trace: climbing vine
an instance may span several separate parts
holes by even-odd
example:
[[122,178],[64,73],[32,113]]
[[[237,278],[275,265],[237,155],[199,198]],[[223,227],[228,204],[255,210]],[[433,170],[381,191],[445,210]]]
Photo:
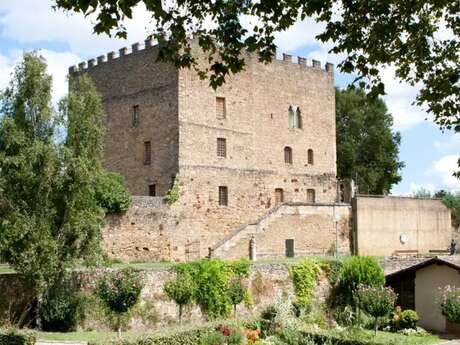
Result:
[[164,198],[165,203],[169,205],[171,205],[175,203],[179,198],[180,194],[180,188],[179,179],[177,176],[174,180],[174,182],[173,186],[169,189]]
[[319,264],[314,261],[310,259],[305,259],[290,268],[290,276],[293,282],[296,296],[296,303],[298,307],[303,308],[308,308],[311,304],[311,299],[313,295],[315,286],[317,282],[318,276],[321,270]]

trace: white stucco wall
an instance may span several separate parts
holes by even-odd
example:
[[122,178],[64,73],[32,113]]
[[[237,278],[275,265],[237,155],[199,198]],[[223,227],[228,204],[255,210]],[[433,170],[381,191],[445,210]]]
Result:
[[460,275],[458,271],[446,265],[434,264],[421,269],[416,272],[415,285],[415,308],[421,319],[419,325],[424,328],[441,332],[445,331],[445,317],[442,315],[440,307],[441,293],[441,289],[449,285],[460,288]]

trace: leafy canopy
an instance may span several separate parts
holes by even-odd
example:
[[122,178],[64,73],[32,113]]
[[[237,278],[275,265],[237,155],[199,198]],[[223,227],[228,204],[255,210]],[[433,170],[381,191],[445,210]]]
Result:
[[362,89],[352,89],[340,90],[336,89],[336,95],[337,156],[338,177],[343,178],[350,178],[355,180],[361,193],[374,194],[382,194],[386,191],[389,192],[392,186],[401,180],[400,170],[404,167],[404,163],[399,161],[399,147],[401,138],[399,132],[394,133],[392,129],[393,121],[392,116],[388,112],[385,103],[380,99],[369,99]]
[[[411,85],[420,84],[421,88],[416,101],[419,105],[424,105],[435,117],[436,122],[443,127],[460,129],[460,66],[459,61],[460,41],[459,2],[450,0],[405,0],[303,1],[299,0],[281,1],[263,0],[259,1],[241,0],[215,1],[188,0],[162,1],[140,0],[123,1],[111,0],[55,0],[56,7],[85,14],[96,13],[95,32],[110,34],[114,31],[118,37],[127,37],[126,29],[123,25],[124,18],[132,18],[134,6],[142,3],[151,14],[155,25],[152,35],[162,46],[160,58],[181,67],[194,67],[202,77],[210,75],[210,84],[214,87],[221,85],[229,74],[240,72],[245,66],[243,53],[247,50],[256,53],[261,61],[268,62],[273,58],[276,48],[274,42],[277,33],[288,29],[299,19],[310,17],[324,24],[324,31],[316,37],[323,42],[333,42],[332,52],[346,56],[339,66],[341,72],[354,73],[361,87],[369,87],[374,95],[384,93],[384,85],[379,74],[382,66],[393,66],[397,77]],[[192,33],[199,45],[207,54],[209,66],[199,68],[196,57],[191,52],[190,43],[187,39]]]
[[[17,66],[10,84],[1,95],[0,142],[0,255],[32,284],[38,294],[42,293],[57,280],[66,274],[66,270],[82,260],[94,259],[99,251],[99,230],[103,217],[103,213],[94,196],[94,178],[100,171],[101,150],[100,119],[102,114],[99,99],[93,86],[87,79],[82,79],[76,84],[68,98],[61,103],[62,116],[58,116],[51,105],[51,77],[47,74],[45,61],[35,53],[24,54],[23,59]],[[58,142],[58,123],[67,127],[67,138],[63,144]]]

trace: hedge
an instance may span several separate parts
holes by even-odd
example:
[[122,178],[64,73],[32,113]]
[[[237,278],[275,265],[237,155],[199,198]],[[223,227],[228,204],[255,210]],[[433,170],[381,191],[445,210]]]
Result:
[[35,335],[32,333],[18,332],[14,330],[0,330],[0,345],[34,345],[36,340]]
[[[194,329],[172,333],[167,334],[159,335],[148,336],[143,338],[142,337],[135,340],[120,340],[110,343],[112,345],[185,345],[183,344],[192,345],[200,345],[200,337],[205,333],[211,330],[211,328],[207,327],[206,328]],[[94,345],[102,345],[100,344],[91,344]]]

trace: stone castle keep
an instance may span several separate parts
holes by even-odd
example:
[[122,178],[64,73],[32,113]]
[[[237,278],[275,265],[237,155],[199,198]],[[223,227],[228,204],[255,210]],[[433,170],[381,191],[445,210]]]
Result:
[[[322,254],[337,249],[342,253],[349,253],[355,250],[359,236],[353,234],[352,205],[343,201],[343,192],[339,198],[336,174],[335,98],[333,66],[327,63],[324,70],[317,60],[310,64],[300,56],[294,64],[290,55],[283,54],[283,58],[266,65],[258,62],[257,56],[246,53],[246,70],[227,79],[226,83],[215,91],[192,70],[178,68],[156,61],[159,48],[146,41],[144,47],[134,43],[130,51],[123,47],[117,55],[111,53],[70,68],[71,78],[85,72],[92,78],[102,98],[106,115],[105,164],[107,169],[121,173],[131,194],[135,195],[133,207],[124,216],[109,216],[103,234],[105,248],[110,255],[124,259],[192,260],[209,255],[232,258],[248,256],[250,238],[256,243],[258,257],[309,254]],[[439,238],[435,244],[446,248],[451,237],[450,215],[446,208],[435,209]],[[162,198],[177,180],[181,197],[170,206],[163,203]],[[401,213],[401,205],[396,205],[395,213]]]

